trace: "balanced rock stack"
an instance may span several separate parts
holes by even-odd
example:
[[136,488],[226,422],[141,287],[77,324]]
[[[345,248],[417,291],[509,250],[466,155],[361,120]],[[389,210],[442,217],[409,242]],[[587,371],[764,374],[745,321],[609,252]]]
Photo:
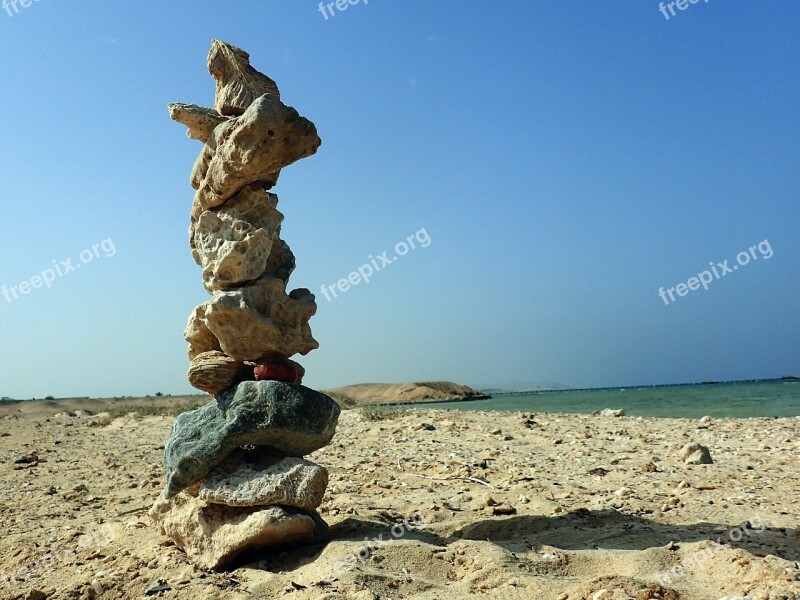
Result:
[[214,39],[207,64],[216,82],[215,110],[189,104],[170,104],[170,117],[188,127],[188,136],[206,143],[192,170],[191,182],[196,191],[191,212],[190,241],[194,259],[203,269],[203,284],[213,298],[194,309],[185,332],[191,362],[188,375],[192,385],[216,397],[210,404],[178,416],[165,447],[166,488],[149,513],[154,523],[200,567],[216,569],[228,566],[249,549],[325,540],[328,528],[317,512],[329,480],[326,469],[301,458],[328,444],[333,436],[341,409],[331,398],[301,385],[305,370],[289,357],[318,348],[307,323],[316,311],[315,296],[303,288],[286,293],[286,285],[295,265],[294,255],[279,235],[283,216],[277,209],[278,197],[268,192],[277,182],[281,169],[316,152],[321,143],[314,124],[281,102],[276,83],[250,66],[247,52]]

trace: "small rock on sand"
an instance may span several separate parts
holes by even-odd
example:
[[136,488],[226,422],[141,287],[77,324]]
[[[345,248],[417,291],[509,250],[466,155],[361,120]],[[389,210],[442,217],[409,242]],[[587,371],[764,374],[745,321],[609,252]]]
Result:
[[625,409],[612,409],[608,408],[600,411],[600,416],[609,417],[621,417],[625,415]]
[[684,463],[692,465],[705,464],[713,464],[713,460],[708,448],[696,442],[691,442],[683,447],[680,452],[680,456]]

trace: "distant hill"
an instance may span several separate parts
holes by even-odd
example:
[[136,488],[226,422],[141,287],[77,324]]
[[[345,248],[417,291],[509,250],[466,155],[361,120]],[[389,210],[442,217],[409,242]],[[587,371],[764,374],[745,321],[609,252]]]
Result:
[[390,384],[360,384],[331,389],[325,391],[347,408],[364,405],[410,403],[439,402],[487,399],[492,396],[462,385],[444,381],[421,382]]

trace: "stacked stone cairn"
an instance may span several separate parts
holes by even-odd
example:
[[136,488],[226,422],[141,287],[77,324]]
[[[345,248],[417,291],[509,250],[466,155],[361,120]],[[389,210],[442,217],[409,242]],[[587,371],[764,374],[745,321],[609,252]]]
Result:
[[214,396],[214,400],[198,409],[178,415],[165,447],[166,488],[150,511],[152,522],[200,567],[218,570],[230,567],[250,551],[327,540],[327,526],[317,512],[329,480],[326,469],[302,458],[331,442],[341,409],[331,398],[301,385],[305,370],[289,357],[318,348],[307,323],[316,311],[315,297],[307,289],[285,290],[295,264],[294,255],[280,236],[283,215],[277,210],[278,197],[268,191],[276,185],[281,169],[316,152],[321,142],[314,125],[282,102],[276,83],[251,67],[247,52],[214,39],[207,65],[216,82],[215,109],[188,104],[170,104],[170,117],[188,127],[188,136],[205,143],[190,177],[196,191],[191,212],[190,243],[194,259],[203,269],[203,284],[212,297],[193,311],[185,332],[191,362],[188,375],[191,385]]

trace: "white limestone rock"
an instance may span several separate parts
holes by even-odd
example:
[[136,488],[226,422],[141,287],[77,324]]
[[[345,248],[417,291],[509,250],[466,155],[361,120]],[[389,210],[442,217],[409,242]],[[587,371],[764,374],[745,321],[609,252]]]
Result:
[[248,186],[217,210],[203,212],[195,225],[193,256],[203,270],[204,286],[211,292],[240,286],[257,279],[265,273],[274,242],[278,237],[283,216],[276,208],[278,197],[255,186]]
[[170,117],[174,120],[187,126],[187,136],[192,139],[196,139],[205,143],[208,139],[215,127],[230,118],[219,114],[214,110],[193,104],[179,103],[172,103],[168,105]]
[[216,336],[207,328],[205,317],[206,308],[208,303],[204,303],[197,306],[192,313],[189,318],[187,326],[184,332],[184,336],[189,345],[188,351],[190,359],[194,359],[200,354],[214,351],[221,352],[221,348]]
[[219,125],[211,135],[193,171],[192,182],[197,188],[192,211],[196,217],[203,211],[222,204],[247,185],[258,183],[267,188],[273,185],[274,175],[283,168],[316,152],[321,142],[313,123],[299,115],[296,110],[283,104],[274,96],[268,94],[256,99],[242,115]]
[[600,416],[609,417],[621,417],[625,416],[625,409],[615,409],[607,408],[600,411]]
[[288,357],[298,353],[304,355],[319,346],[312,336],[308,321],[315,313],[317,308],[314,295],[308,289],[297,289],[287,295],[285,281],[265,274],[253,285],[230,291],[215,291],[212,300],[205,304],[205,326],[216,337],[223,352],[235,360],[242,361],[256,361],[268,354]]
[[682,447],[680,453],[680,457],[685,463],[690,465],[713,464],[713,460],[711,456],[709,448],[700,444],[697,442],[691,442]]
[[215,108],[219,114],[237,116],[242,114],[256,99],[265,94],[269,94],[280,100],[280,92],[275,81],[253,68],[250,64],[250,57],[247,52],[237,47],[215,39],[212,44],[207,60],[208,69],[216,83]]
[[247,550],[272,546],[313,541],[315,534],[315,520],[312,516],[275,506],[265,507],[233,507],[217,504],[209,504],[202,500],[185,494],[181,494],[168,500],[162,495],[150,510],[149,515],[162,534],[172,539],[178,548],[183,549],[196,567],[219,570],[227,566],[241,553]]

